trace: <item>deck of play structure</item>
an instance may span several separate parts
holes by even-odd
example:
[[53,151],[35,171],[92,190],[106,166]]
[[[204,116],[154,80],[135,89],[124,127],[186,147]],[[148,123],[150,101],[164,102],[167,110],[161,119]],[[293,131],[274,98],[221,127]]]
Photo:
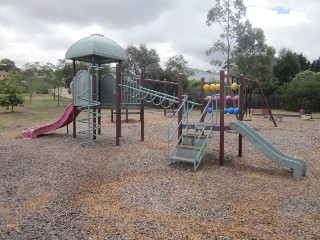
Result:
[[[306,174],[306,164],[304,160],[288,156],[276,148],[253,129],[243,122],[245,113],[245,97],[244,93],[245,79],[243,75],[237,77],[226,74],[224,70],[220,70],[220,84],[204,84],[206,80],[202,79],[201,103],[189,101],[187,96],[183,95],[182,85],[184,76],[180,74],[178,78],[178,96],[172,96],[164,92],[158,92],[144,87],[147,81],[160,83],[165,85],[174,84],[166,81],[146,79],[143,70],[140,76],[121,76],[121,63],[127,60],[127,56],[124,50],[115,42],[97,33],[75,42],[67,51],[66,58],[73,61],[73,73],[74,79],[71,85],[73,104],[68,106],[63,116],[55,123],[28,129],[22,133],[22,138],[31,139],[47,132],[73,123],[73,137],[77,137],[77,133],[85,135],[85,140],[80,144],[85,146],[98,141],[101,130],[101,109],[109,108],[115,109],[116,123],[116,145],[120,146],[121,128],[121,115],[123,109],[134,108],[136,113],[140,114],[141,130],[141,141],[144,141],[144,102],[151,102],[166,109],[177,106],[171,122],[167,129],[167,137],[168,147],[167,160],[169,165],[176,161],[190,162],[196,171],[208,149],[211,141],[216,136],[214,132],[219,131],[219,164],[224,166],[224,157],[225,151],[224,146],[225,130],[230,129],[239,133],[238,144],[238,157],[242,156],[243,137],[245,138],[270,159],[289,170],[293,170],[293,178],[300,179]],[[101,75],[101,64],[116,63],[116,74]],[[202,108],[197,122],[189,122],[188,114],[196,107]],[[86,112],[85,117],[81,117],[78,121],[85,124],[86,129],[77,132],[77,117],[80,111]],[[92,63],[88,69],[76,71],[76,61],[82,61]],[[224,114],[235,114],[235,121],[225,127]],[[275,127],[277,122],[272,117]],[[204,97],[205,92],[209,95]],[[259,86],[258,82],[254,82]],[[271,116],[271,111],[268,107]]]

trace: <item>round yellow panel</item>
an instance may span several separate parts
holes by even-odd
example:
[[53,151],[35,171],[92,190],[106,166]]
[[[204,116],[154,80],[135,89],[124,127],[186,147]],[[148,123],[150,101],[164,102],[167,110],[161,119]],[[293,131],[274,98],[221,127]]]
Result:
[[211,84],[210,86],[210,90],[214,91],[215,89],[216,91],[216,84]]
[[238,88],[238,84],[236,83],[232,83],[231,85],[231,89],[234,90],[236,90]]
[[216,84],[216,90],[220,90],[220,84]]
[[210,87],[208,84],[205,84],[203,87],[203,88],[205,91],[209,91]]

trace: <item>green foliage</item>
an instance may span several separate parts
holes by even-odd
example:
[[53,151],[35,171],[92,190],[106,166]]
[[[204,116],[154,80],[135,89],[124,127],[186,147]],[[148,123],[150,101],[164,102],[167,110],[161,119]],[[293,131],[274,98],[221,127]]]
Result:
[[281,90],[282,96],[284,100],[284,105],[287,110],[293,110],[295,111],[302,108],[307,109],[313,111],[320,111],[320,104],[319,106],[320,98],[320,73],[315,73],[311,71],[305,71],[298,74],[292,81],[281,86]]
[[0,106],[9,109],[10,106],[13,113],[13,107],[22,106],[24,102],[24,98],[22,94],[23,92],[23,87],[19,85],[19,84],[14,77],[9,76],[9,77],[0,81]]
[[301,53],[298,55],[298,59],[300,64],[301,71],[303,71],[310,70],[311,64],[309,60]]
[[191,80],[193,81],[188,81],[188,85],[186,87],[185,92],[188,96],[189,100],[197,102],[199,102],[201,101],[200,96],[201,98],[201,80]]
[[278,91],[279,87],[280,86],[272,82],[264,82],[261,84],[261,88],[265,96],[269,96],[274,94]]
[[137,47],[133,45],[129,45],[125,50],[127,54],[129,59],[122,64],[122,72],[126,75],[139,75],[142,68],[144,70],[147,75],[148,69],[148,67],[153,66],[159,66],[160,60],[158,53],[153,49],[148,49],[146,45],[147,44],[141,44]]
[[232,59],[236,67],[231,69],[231,73],[236,75],[243,74],[247,77],[246,78],[255,80],[258,79],[262,82],[266,82],[272,78],[275,50],[271,47],[267,45],[263,30],[259,28],[253,28],[251,23],[247,20],[244,24],[240,24],[238,28],[237,44],[234,48],[232,52]]
[[5,58],[4,60],[3,58],[0,62],[0,70],[3,71],[9,72],[10,71],[14,71],[18,70],[18,69],[15,64],[15,62],[9,59]]
[[194,88],[198,86],[201,86],[201,80],[192,80],[191,83],[191,87]]
[[219,24],[221,28],[222,32],[220,36],[220,40],[214,42],[212,47],[206,51],[207,56],[214,55],[211,64],[220,67],[226,62],[227,71],[229,74],[230,66],[230,54],[237,37],[237,29],[242,20],[246,15],[246,7],[243,2],[243,0],[214,0],[215,4],[209,11],[207,15],[207,25],[210,26],[213,24]]
[[279,56],[276,60],[276,64],[274,68],[274,75],[280,84],[286,83],[291,81],[301,70],[301,66],[299,60],[298,54],[294,53],[289,49],[282,48],[279,53]]
[[310,70],[316,72],[320,72],[320,56],[318,59],[313,61],[310,67]]

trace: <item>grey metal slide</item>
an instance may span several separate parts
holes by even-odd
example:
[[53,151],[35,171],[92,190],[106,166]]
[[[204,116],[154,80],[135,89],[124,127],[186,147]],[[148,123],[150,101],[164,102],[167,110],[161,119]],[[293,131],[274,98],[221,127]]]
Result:
[[237,121],[229,123],[229,129],[235,130],[245,138],[271,160],[281,165],[281,166],[293,169],[293,179],[300,179],[306,175],[306,170],[307,166],[304,160],[288,156],[275,147],[248,125],[241,121]]

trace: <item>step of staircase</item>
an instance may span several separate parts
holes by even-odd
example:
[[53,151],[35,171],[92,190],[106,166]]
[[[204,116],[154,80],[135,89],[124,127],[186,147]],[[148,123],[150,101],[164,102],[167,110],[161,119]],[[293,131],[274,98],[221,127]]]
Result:
[[198,154],[198,153],[201,149],[201,146],[194,146],[182,144],[176,146],[177,151],[175,155],[175,156],[191,158],[195,158],[193,157]]
[[194,158],[192,157],[193,158],[188,157],[176,156],[172,156],[171,159],[172,160],[178,161],[181,162],[179,161],[183,162],[194,163]]
[[[195,146],[193,145],[199,146],[203,146],[205,141],[207,137],[207,135],[196,136],[193,134],[185,134],[187,135],[183,135],[182,140],[182,144],[186,145]],[[196,142],[197,140],[198,138],[198,142]]]

